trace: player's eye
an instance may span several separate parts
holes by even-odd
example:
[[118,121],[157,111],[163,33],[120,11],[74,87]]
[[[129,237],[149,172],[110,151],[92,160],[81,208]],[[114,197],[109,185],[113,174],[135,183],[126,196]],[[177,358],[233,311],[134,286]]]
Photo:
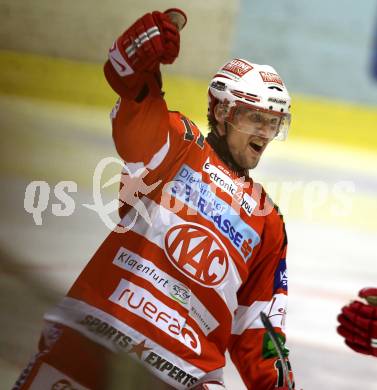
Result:
[[259,123],[263,121],[262,115],[258,113],[252,113],[251,115],[250,113],[249,119],[250,121],[255,123]]
[[272,118],[270,121],[270,128],[271,130],[276,132],[276,134],[279,130],[280,122],[280,118]]

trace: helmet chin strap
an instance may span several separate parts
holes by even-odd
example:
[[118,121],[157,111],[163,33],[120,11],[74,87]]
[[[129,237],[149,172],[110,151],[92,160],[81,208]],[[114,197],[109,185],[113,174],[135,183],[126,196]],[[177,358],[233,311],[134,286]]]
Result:
[[220,135],[216,129],[210,131],[206,138],[206,140],[216,152],[223,162],[227,164],[229,168],[241,174],[246,177],[249,177],[248,170],[244,168],[240,167],[234,159],[229,149],[227,141],[228,126],[226,122],[224,123],[225,129],[225,135]]

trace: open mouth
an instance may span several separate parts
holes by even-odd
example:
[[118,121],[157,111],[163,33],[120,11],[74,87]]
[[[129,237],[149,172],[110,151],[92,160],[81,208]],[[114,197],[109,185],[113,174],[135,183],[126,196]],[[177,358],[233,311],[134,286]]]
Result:
[[263,145],[260,145],[255,142],[250,142],[249,144],[252,149],[259,153],[262,151],[263,147]]

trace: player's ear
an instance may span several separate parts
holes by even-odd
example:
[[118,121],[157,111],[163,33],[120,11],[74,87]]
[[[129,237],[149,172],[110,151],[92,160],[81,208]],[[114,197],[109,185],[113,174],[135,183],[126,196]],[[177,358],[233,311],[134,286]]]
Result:
[[218,123],[223,123],[225,119],[226,114],[226,110],[225,110],[223,105],[220,101],[219,104],[218,102],[214,108],[214,112],[215,118]]
[[217,129],[220,135],[225,135],[225,128],[224,124],[226,116],[226,112],[227,112],[224,106],[220,101],[214,108],[214,110],[213,110],[215,118],[217,122]]

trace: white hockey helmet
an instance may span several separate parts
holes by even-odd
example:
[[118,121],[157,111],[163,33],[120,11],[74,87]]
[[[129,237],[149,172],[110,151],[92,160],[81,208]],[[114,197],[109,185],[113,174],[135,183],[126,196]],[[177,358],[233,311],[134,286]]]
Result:
[[281,117],[278,131],[275,139],[283,140],[286,139],[291,120],[290,109],[290,105],[291,99],[284,83],[273,67],[266,65],[258,65],[242,59],[234,59],[222,66],[211,81],[208,90],[208,112],[209,116],[214,117],[214,108],[220,101],[226,110],[225,114],[227,119],[231,119],[234,114],[235,109],[239,106],[248,107],[254,110],[270,113]]

